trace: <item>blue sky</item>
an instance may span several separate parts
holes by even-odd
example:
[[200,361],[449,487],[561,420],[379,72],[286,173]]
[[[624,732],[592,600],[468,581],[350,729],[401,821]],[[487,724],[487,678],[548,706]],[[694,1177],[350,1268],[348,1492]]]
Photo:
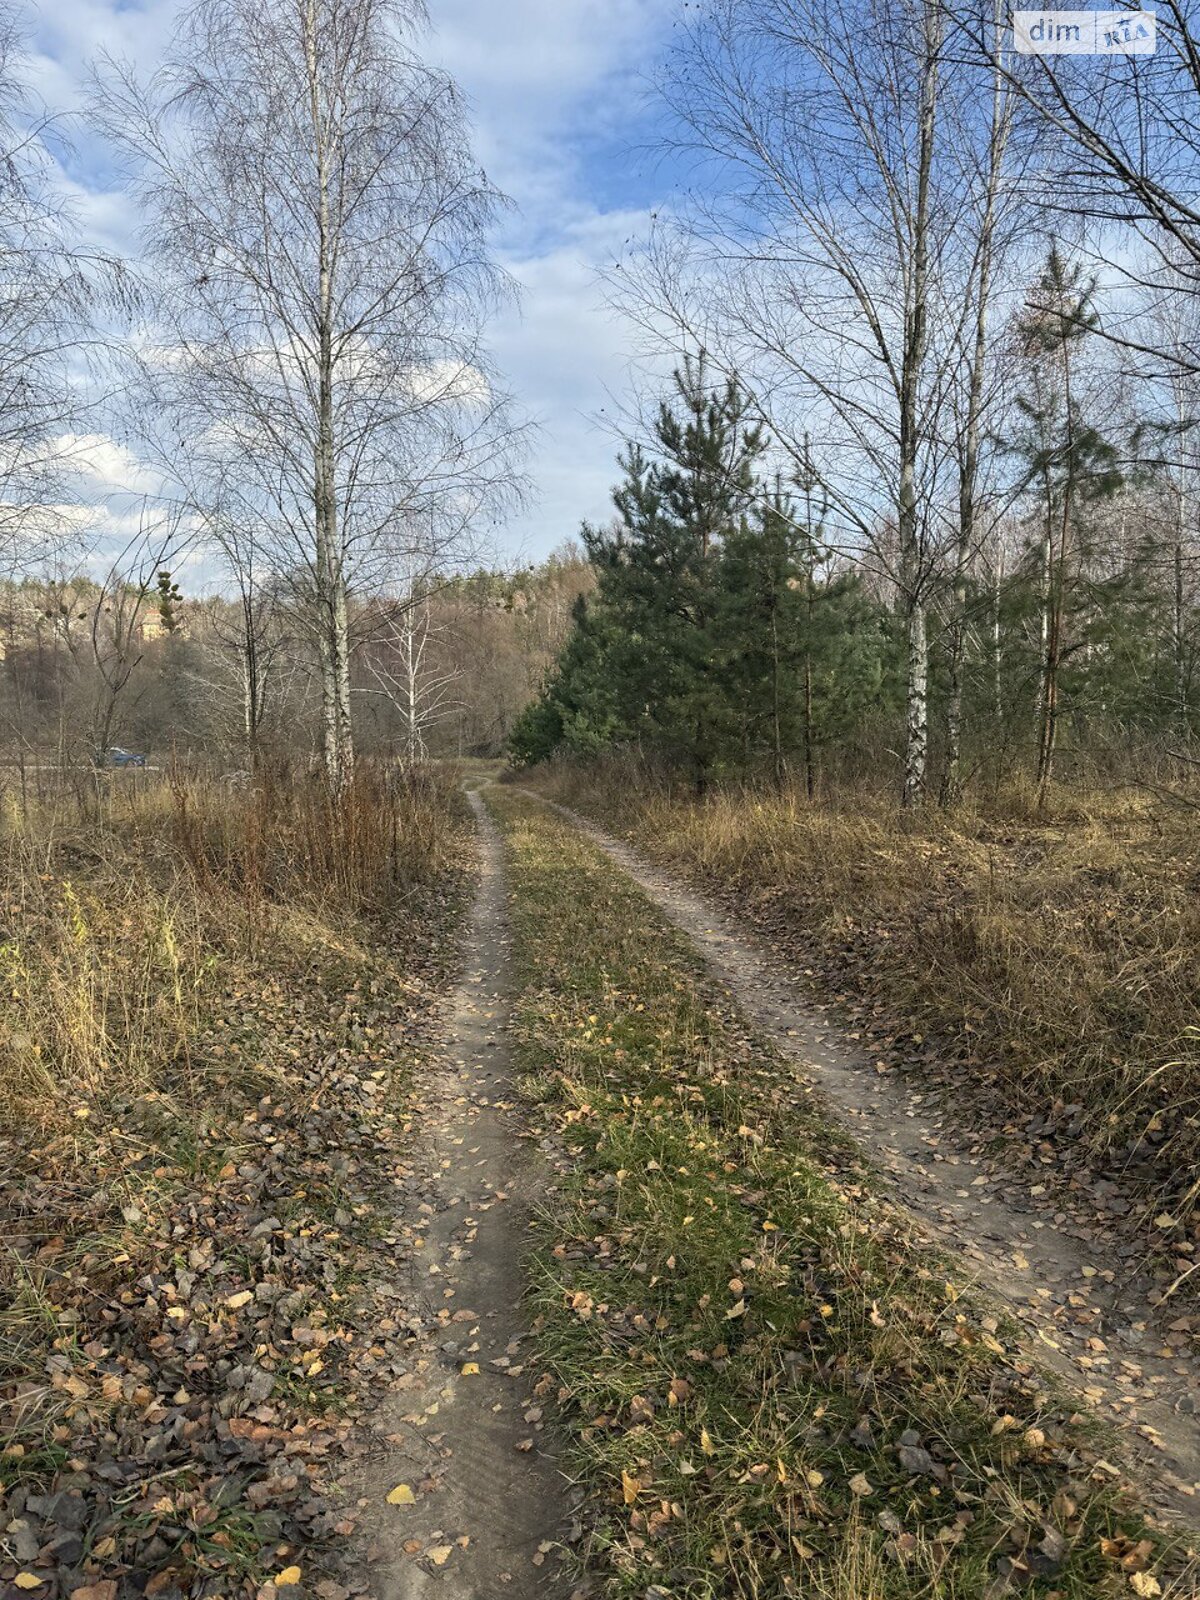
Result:
[[[581,519],[607,516],[615,443],[599,414],[625,391],[634,339],[618,315],[606,307],[594,271],[646,230],[650,212],[669,199],[670,178],[644,150],[654,131],[647,86],[656,58],[668,43],[678,0],[430,0],[432,28],[426,53],[453,73],[469,97],[477,154],[492,179],[517,204],[496,238],[496,253],[522,287],[522,308],[495,325],[493,347],[519,401],[542,425],[530,462],[535,502],[498,536],[505,559],[536,558],[576,532]],[[33,87],[51,109],[69,112],[78,107],[89,60],[102,50],[152,71],[171,34],[177,0],[51,0],[30,14]],[[78,130],[63,174],[87,235],[128,253],[136,250],[138,219],[101,151]]]

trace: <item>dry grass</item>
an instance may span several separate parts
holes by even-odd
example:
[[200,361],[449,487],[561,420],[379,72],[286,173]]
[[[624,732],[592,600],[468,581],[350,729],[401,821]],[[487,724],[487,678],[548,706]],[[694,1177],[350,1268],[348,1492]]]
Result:
[[0,1016],[0,1119],[7,1128],[60,1126],[105,1097],[167,1086],[190,1097],[196,1090],[192,1047],[205,1012],[257,964],[313,935],[329,942],[352,936],[359,919],[399,926],[406,902],[444,872],[460,842],[455,803],[444,780],[424,775],[401,779],[365,770],[339,806],[321,785],[270,773],[245,791],[182,775],[81,797],[63,796],[30,810],[10,805],[0,831],[0,985],[7,1001]]
[[1085,1146],[1087,1157],[1121,1168],[1155,1200],[1183,1213],[1195,1211],[1200,1188],[1193,1175],[1200,1150],[1200,899],[1200,851],[1190,816],[1139,798],[1064,796],[1050,817],[1038,821],[1015,790],[997,797],[988,810],[906,817],[876,797],[850,793],[814,807],[798,793],[724,791],[701,801],[622,766],[608,771],[562,769],[539,780],[548,792],[617,826],[660,861],[705,882],[800,961],[855,999],[884,1007],[919,1031],[935,1033],[944,1052],[989,1085],[1014,1118],[1054,1118]]
[[[382,1319],[374,1295],[394,1178],[393,1137],[455,949],[467,833],[462,804],[440,779],[393,784],[365,771],[340,807],[319,787],[278,772],[243,790],[189,778],[105,782],[6,813],[0,844],[0,1340],[0,1494],[38,1548],[19,1557],[32,1600],[68,1593],[123,1593],[153,1577],[161,1592],[251,1596],[291,1558],[320,1566],[346,1528],[332,1506],[348,1415],[372,1405]],[[241,1458],[229,1447],[268,1398],[275,1426]],[[66,1492],[87,1537],[60,1550],[54,1508]],[[17,1555],[0,1547],[0,1591],[16,1593]],[[240,1382],[252,1369],[265,1387],[252,1394]],[[286,1451],[303,1438],[304,1467]],[[303,1514],[288,1499],[301,1480]]]
[[199,901],[175,888],[163,892],[135,879],[102,878],[83,884],[53,872],[30,874],[22,856],[10,854],[6,876],[10,895],[5,942],[0,945],[0,975],[7,1001],[0,1027],[0,1091],[7,1120],[44,1122],[60,1116],[68,1099],[79,1109],[115,1080],[137,1093],[168,1069],[187,1062],[189,1041],[197,1027],[201,993],[212,962]]

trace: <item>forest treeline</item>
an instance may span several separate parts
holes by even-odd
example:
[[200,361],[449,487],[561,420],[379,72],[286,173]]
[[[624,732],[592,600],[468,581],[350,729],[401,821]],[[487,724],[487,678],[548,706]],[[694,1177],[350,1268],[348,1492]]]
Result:
[[[512,288],[488,252],[492,223],[506,203],[474,159],[463,99],[452,77],[428,60],[421,0],[323,0],[311,5],[205,0],[178,9],[165,36],[138,62],[99,52],[67,108],[41,106],[30,13],[0,3],[0,359],[6,401],[0,427],[0,582],[5,668],[0,696],[0,743],[7,766],[74,765],[119,744],[213,752],[224,766],[255,769],[279,750],[302,759],[314,751],[334,792],[351,787],[357,746],[416,760],[447,715],[450,686],[486,677],[452,744],[494,749],[527,688],[507,655],[499,616],[519,609],[520,578],[489,573],[500,562],[489,531],[522,500],[524,424],[489,356],[485,331]],[[65,177],[74,143],[86,146],[89,172],[110,171],[119,210],[133,219],[124,249],[90,235]],[[460,643],[451,665],[439,641],[452,632]]]
[[[251,629],[236,598],[187,593],[168,570],[151,567],[139,573],[116,569],[100,579],[16,580],[0,585],[0,725],[11,764],[29,771],[82,762],[115,745],[132,748],[159,764],[175,759],[238,767],[255,759],[309,758],[319,765],[323,747],[320,683],[294,592],[283,582],[259,590]],[[365,596],[350,606],[351,676],[360,749],[367,755],[410,766],[431,757],[499,756],[516,720],[546,675],[571,627],[573,603],[595,580],[581,550],[568,545],[535,567],[479,571],[428,583],[423,590]]]
[[[714,434],[692,391],[708,385],[730,440],[727,482],[640,399],[630,429],[646,460],[625,459],[615,533],[589,536],[602,593],[517,743],[523,760],[551,749],[626,742],[686,765],[702,785],[713,771],[803,768],[812,782],[841,764],[880,774],[909,807],[1003,771],[1030,775],[1041,806],[1085,754],[1112,776],[1147,735],[1182,753],[1193,724],[1200,347],[1196,195],[1200,85],[1193,19],[1184,11],[1159,15],[1156,47],[1133,56],[1114,38],[1089,57],[1021,53],[1004,12],[936,2],[889,8],[867,0],[719,0],[684,10],[655,74],[659,150],[690,178],[620,252],[606,279],[659,373],[704,358],[706,379],[684,368],[675,417]],[[662,670],[667,639],[685,660]],[[662,579],[661,601],[644,593],[650,573]]]
[[[807,438],[799,465],[783,472],[777,443],[735,377],[721,379],[698,357],[684,362],[644,441],[632,440],[622,455],[612,523],[582,530],[598,584],[575,603],[575,626],[541,691],[514,729],[510,751],[519,765],[625,747],[690,774],[698,789],[720,776],[792,778],[813,794],[824,781],[900,773],[911,662],[903,593],[889,569],[897,548],[897,527],[882,509],[869,542],[853,554],[840,547],[834,503]],[[1101,334],[1094,281],[1055,245],[1007,330],[1016,381],[1004,418],[1009,432],[991,441],[1002,513],[991,515],[987,537],[968,552],[948,542],[925,592],[929,764],[940,797],[955,798],[965,786],[1024,776],[1043,798],[1052,778],[1095,773],[1139,747],[1186,749],[1197,727],[1196,652],[1200,634],[1196,532],[1173,460],[1195,422],[1155,420],[1150,393],[1124,386]]]
[[[180,13],[154,73],[105,60],[79,94],[79,128],[110,165],[143,229],[128,256],[87,239],[52,154],[58,124],[41,122],[19,9],[0,6],[1,363],[8,398],[0,428],[0,579],[8,611],[0,729],[10,764],[60,763],[120,742],[208,751],[249,769],[277,750],[318,758],[335,792],[351,781],[356,755],[496,754],[510,737],[517,760],[630,745],[685,770],[699,787],[724,774],[798,775],[810,791],[841,774],[879,774],[911,806],[1009,775],[1028,775],[1041,801],[1084,760],[1112,775],[1142,743],[1195,760],[1200,381],[1199,54],[1187,13],[1163,13],[1154,54],[1069,58],[1013,52],[1005,18],[938,0],[728,0],[682,8],[655,64],[651,143],[690,172],[604,268],[621,341],[644,358],[612,525],[585,529],[585,557],[505,574],[493,537],[527,505],[530,426],[489,353],[487,333],[514,286],[489,249],[505,201],[476,161],[462,93],[426,51],[419,0],[329,0],[283,8],[255,0],[198,0]],[[180,624],[146,636],[162,573],[180,597]]]

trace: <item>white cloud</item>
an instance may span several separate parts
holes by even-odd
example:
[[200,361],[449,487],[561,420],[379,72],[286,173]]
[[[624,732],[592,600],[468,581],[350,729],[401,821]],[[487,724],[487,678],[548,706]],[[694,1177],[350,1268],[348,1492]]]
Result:
[[491,397],[491,389],[486,375],[473,365],[449,360],[441,360],[410,372],[407,379],[407,392],[413,404],[420,405],[454,405],[483,407]]
[[583,140],[591,142],[628,124],[644,94],[642,72],[654,55],[677,7],[673,0],[509,0],[441,0],[432,7],[434,30],[430,51],[464,87],[473,109],[477,149],[496,182],[510,189],[527,216],[532,202],[552,196],[571,175],[573,152]]
[[[576,530],[581,519],[608,515],[615,441],[594,417],[625,384],[625,357],[635,344],[629,328],[604,305],[593,270],[617,253],[623,241],[646,223],[641,209],[619,210],[629,134],[641,113],[647,78],[678,7],[673,0],[430,0],[432,32],[423,49],[455,76],[468,96],[476,151],[492,178],[516,203],[497,240],[505,262],[524,289],[523,314],[500,320],[493,337],[502,373],[523,407],[543,424],[530,465],[538,504],[502,535],[510,550],[538,556]],[[149,74],[163,57],[180,0],[56,0],[37,14],[33,35],[33,79],[37,91],[52,108],[77,109],[88,62],[102,53],[131,60]],[[140,221],[106,152],[78,124],[75,153],[62,155],[62,181],[87,234],[112,248],[136,252]],[[96,476],[128,470],[131,485],[143,482],[144,466],[110,452],[96,462]]]
[[522,313],[503,317],[492,337],[500,368],[518,398],[541,425],[531,464],[535,504],[507,530],[505,542],[514,554],[537,557],[577,533],[580,521],[610,516],[616,442],[604,419],[628,381],[627,362],[636,342],[628,324],[605,304],[596,269],[613,261],[628,238],[645,232],[649,216],[644,210],[608,210],[597,186],[620,190],[620,170],[630,160],[626,144],[646,97],[645,80],[678,8],[674,0],[466,0],[433,0],[434,54],[459,81],[470,101],[476,148],[492,179],[509,194],[518,209],[502,236],[502,259],[522,288]]
[[635,342],[632,329],[606,302],[596,269],[610,262],[629,233],[646,227],[649,219],[642,213],[579,214],[556,246],[506,261],[523,290],[522,315],[507,317],[496,329],[494,340],[499,365],[536,416],[541,431],[533,465],[537,501],[510,536],[522,555],[539,556],[578,532],[581,520],[603,521],[612,513],[611,490],[615,477],[617,398],[627,389],[630,380],[629,357]]
[[57,436],[51,443],[51,456],[58,467],[76,480],[84,497],[89,501],[111,495],[148,496],[162,494],[164,485],[161,474],[140,460],[128,447],[101,433],[83,435],[70,433]]
[[29,80],[33,89],[53,110],[72,111],[78,107],[81,88],[91,64],[103,55],[136,62],[143,70],[152,71],[165,53],[181,4],[171,0],[54,0],[29,11]]

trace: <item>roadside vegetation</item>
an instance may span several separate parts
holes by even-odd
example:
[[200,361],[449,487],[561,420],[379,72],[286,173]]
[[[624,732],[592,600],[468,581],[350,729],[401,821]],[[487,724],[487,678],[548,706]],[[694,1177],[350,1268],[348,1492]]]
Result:
[[536,784],[627,836],[668,868],[700,880],[835,998],[879,1052],[947,1095],[981,1141],[1004,1149],[1010,1172],[1049,1166],[1073,1206],[1103,1224],[1140,1224],[1166,1295],[1200,1286],[1200,1056],[1194,824],[1197,800],[1188,630],[1195,606],[1183,547],[1156,518],[1167,473],[1163,462],[1124,472],[1104,430],[1078,431],[1104,389],[1054,396],[1094,341],[1094,289],[1054,249],[1036,289],[1011,311],[1028,433],[1000,458],[1015,472],[1008,512],[992,524],[989,550],[925,551],[932,563],[924,599],[905,589],[901,513],[849,557],[837,528],[840,492],[805,442],[787,482],[778,476],[760,396],[707,358],[684,359],[648,428],[620,453],[611,522],[582,530],[596,585],[576,602],[573,630],[509,738],[510,760]]
[[[730,786],[702,799],[631,760],[550,768],[533,780],[548,793],[625,834],[657,861],[698,881],[845,1006],[897,1060],[968,1107],[976,1127],[995,1127],[1014,1161],[1052,1146],[1058,1168],[1083,1183],[1115,1173],[1179,1275],[1190,1273],[1200,1235],[1200,1036],[1195,1026],[1195,997],[1200,980],[1194,887],[1199,863],[1190,815],[1138,796],[1057,792],[1052,814],[1035,818],[1017,790],[989,807],[907,815],[860,785],[814,803],[793,786]],[[1127,1202],[1102,1192],[1096,1210]]]
[[0,1016],[0,1485],[5,1507],[0,1583],[37,1597],[262,1593],[303,1580],[328,1600],[347,1592],[331,1576],[330,1545],[354,1528],[354,1512],[330,1497],[330,1480],[397,1327],[372,1294],[387,1194],[403,1146],[405,1073],[423,1047],[420,1030],[452,964],[467,830],[448,781],[424,773],[405,781],[362,770],[336,805],[324,785],[278,771],[240,789],[191,778],[105,773],[85,792],[22,809],[10,795],[3,821],[0,959],[5,1003]]
[[532,1266],[547,1396],[557,1396],[578,1472],[595,1491],[585,1550],[610,1596],[686,1600],[791,1594],[845,1600],[1026,1595],[1062,1599],[1193,1593],[1159,1540],[1120,1497],[1104,1443],[1019,1353],[1006,1326],[970,1296],[876,1196],[858,1153],[830,1129],[819,1108],[704,977],[696,953],[664,923],[624,873],[541,805],[503,789],[491,797],[508,839],[517,979],[515,1019],[525,1087],[561,1151],[563,1174]]

